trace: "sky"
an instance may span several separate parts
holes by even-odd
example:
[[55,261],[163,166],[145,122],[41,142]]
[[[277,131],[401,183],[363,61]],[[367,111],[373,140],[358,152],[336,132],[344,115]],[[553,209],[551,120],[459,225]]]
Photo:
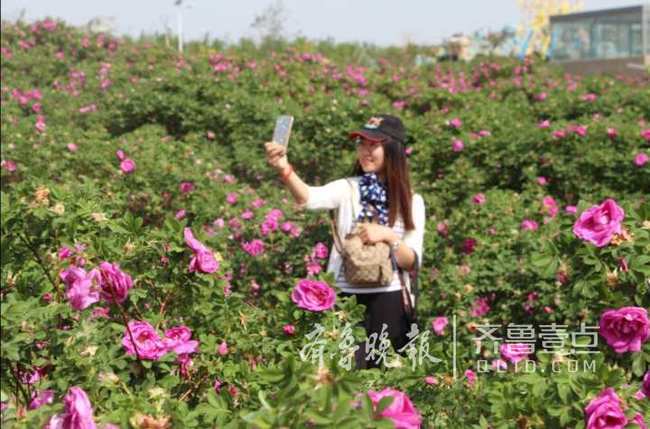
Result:
[[[339,42],[355,41],[372,43],[378,45],[403,45],[408,41],[424,44],[435,44],[457,32],[469,34],[477,30],[499,30],[508,25],[514,27],[521,21],[521,13],[515,0],[280,0],[286,12],[284,35],[289,37],[302,36],[312,39],[329,39]],[[167,27],[176,35],[178,21],[178,11],[182,10],[184,40],[201,39],[206,35],[233,43],[244,37],[254,38],[259,34],[250,26],[256,17],[277,0],[184,0],[182,8],[174,6],[174,0],[1,0],[2,20],[15,20],[23,14],[25,20],[31,21],[49,16],[61,18],[71,25],[82,25],[97,17],[109,18],[115,34],[138,36],[142,33],[164,33]],[[648,3],[643,0],[583,0],[584,10],[594,10]]]

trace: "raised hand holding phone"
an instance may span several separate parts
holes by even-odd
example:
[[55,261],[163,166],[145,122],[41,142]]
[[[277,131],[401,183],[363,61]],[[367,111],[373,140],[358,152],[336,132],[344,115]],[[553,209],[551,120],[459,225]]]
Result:
[[272,141],[265,143],[267,161],[269,165],[280,171],[285,170],[289,165],[288,160],[286,155],[288,142],[293,121],[293,116],[284,115],[277,118]]
[[273,141],[287,148],[293,122],[293,116],[283,115],[278,117],[276,121],[275,128],[273,136]]

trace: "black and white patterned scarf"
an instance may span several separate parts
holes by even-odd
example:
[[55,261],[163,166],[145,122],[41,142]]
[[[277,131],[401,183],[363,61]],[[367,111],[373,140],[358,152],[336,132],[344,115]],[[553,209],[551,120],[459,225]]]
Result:
[[371,205],[376,209],[378,217],[378,222],[382,225],[388,225],[388,204],[387,185],[379,181],[376,173],[372,172],[363,174],[359,183],[361,203],[363,207],[356,221],[362,221],[365,219],[373,219],[375,211],[371,210]]

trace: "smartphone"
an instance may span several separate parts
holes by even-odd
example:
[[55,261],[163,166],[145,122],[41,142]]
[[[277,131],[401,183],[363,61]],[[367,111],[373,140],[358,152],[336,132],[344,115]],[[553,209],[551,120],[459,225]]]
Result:
[[284,146],[287,148],[292,126],[294,120],[293,116],[287,115],[283,115],[278,117],[276,121],[275,128],[273,136],[273,141]]

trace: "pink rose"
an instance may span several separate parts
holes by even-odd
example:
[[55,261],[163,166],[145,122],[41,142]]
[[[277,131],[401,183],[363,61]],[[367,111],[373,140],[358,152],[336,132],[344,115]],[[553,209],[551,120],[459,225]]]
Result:
[[556,130],[552,132],[552,135],[554,139],[561,139],[565,137],[566,137],[566,131],[564,130]]
[[184,194],[186,194],[193,191],[195,188],[193,183],[188,181],[184,181],[180,183],[179,188],[180,192]]
[[582,125],[571,125],[568,127],[568,131],[573,132],[573,133],[578,135],[581,137],[583,137],[587,135],[587,127]]
[[278,226],[278,221],[274,218],[269,218],[267,217],[264,222],[260,225],[260,232],[262,236],[266,236],[271,232],[277,230]]
[[608,138],[613,139],[615,139],[617,136],[618,138],[618,132],[616,128],[612,128],[610,127],[608,128],[607,129],[607,134]]
[[527,359],[529,355],[530,349],[529,345],[524,343],[505,343],[500,345],[500,354],[503,359],[514,363]]
[[608,199],[599,205],[595,205],[583,212],[573,226],[573,231],[575,235],[583,240],[588,241],[598,247],[605,247],[611,240],[613,235],[621,232],[621,223],[624,218],[624,210],[612,199]]
[[44,405],[53,403],[54,395],[54,391],[50,389],[45,389],[47,390],[42,390],[37,393],[33,392],[31,400],[29,404],[29,409],[37,409]]
[[290,336],[295,334],[295,326],[291,324],[287,324],[283,326],[283,330],[285,334]]
[[645,165],[648,161],[650,159],[648,155],[642,152],[637,154],[634,158],[634,163],[637,167],[641,167]]
[[194,254],[190,261],[188,271],[191,272],[212,273],[218,270],[220,265],[218,261],[215,258],[212,250],[194,238],[192,231],[189,227],[184,227],[184,237],[186,245],[191,249]]
[[638,412],[637,412],[633,418],[633,419],[629,421],[629,423],[633,423],[639,426],[640,429],[648,429],[647,424],[646,426],[645,420],[642,414]]
[[424,379],[425,383],[429,385],[435,385],[439,384],[439,381],[433,376],[426,376]]
[[418,429],[421,425],[422,417],[412,403],[408,396],[404,393],[398,390],[390,388],[386,388],[378,392],[371,390],[367,393],[375,410],[382,398],[387,397],[393,397],[392,402],[380,413],[376,416],[388,419],[392,421],[396,429]]
[[325,259],[328,257],[329,251],[328,247],[324,244],[322,242],[318,242],[314,247],[312,253],[312,255],[316,258],[321,259]]
[[245,209],[242,213],[240,217],[245,220],[249,220],[253,218],[254,216],[254,215],[253,211],[249,209]]
[[118,160],[122,161],[126,159],[126,156],[123,150],[119,149],[116,151],[116,155],[118,159]]
[[591,400],[585,409],[586,429],[623,429],[628,421],[621,407],[620,399],[612,388],[606,388],[600,392],[598,396]]
[[255,239],[250,242],[246,242],[242,243],[243,250],[247,252],[251,256],[257,256],[265,252],[264,244],[261,240]]
[[217,351],[219,355],[224,356],[228,354],[229,350],[228,351],[228,346],[226,341],[222,341],[218,347],[218,349]]
[[444,334],[444,330],[445,328],[448,324],[448,318],[443,316],[439,317],[436,317],[432,322],[432,328],[436,335],[440,336]]
[[125,329],[124,335],[122,340],[122,344],[128,355],[136,356],[136,346],[139,357],[146,360],[158,360],[168,352],[167,348],[153,327],[147,321],[130,321],[128,325],[133,337],[133,343],[128,330]]
[[542,204],[545,210],[552,218],[556,217],[557,213],[559,212],[559,208],[556,201],[555,201],[553,197],[549,196],[547,196],[543,198]]
[[74,143],[68,143],[67,146],[66,146],[69,151],[74,153],[75,152],[78,150],[78,145]]
[[59,261],[65,260],[67,258],[71,256],[72,256],[72,251],[69,247],[65,246],[61,246],[58,251],[58,255]]
[[520,228],[523,230],[527,230],[534,231],[538,229],[538,223],[535,221],[528,219],[524,219],[521,223]]
[[544,120],[538,123],[538,128],[543,129],[549,128],[551,124],[549,120]]
[[645,139],[647,141],[645,142],[650,142],[650,127],[649,129],[645,129],[640,132],[641,137]]
[[218,261],[215,259],[214,254],[210,251],[201,251],[196,253],[191,259],[189,264],[188,271],[191,272],[212,273],[218,270],[220,265]]
[[42,115],[37,115],[35,126],[35,129],[40,133],[41,133],[45,132],[46,128],[45,117]]
[[335,302],[336,296],[335,291],[324,282],[310,279],[301,279],[294,288],[291,294],[291,299],[297,306],[306,310],[317,312],[327,310],[333,307]]
[[619,354],[627,352],[637,352],[641,350],[641,344],[647,341],[650,337],[650,324],[647,309],[639,307],[624,307],[617,309],[611,309],[604,312],[601,316],[599,324],[600,328],[600,334],[613,349]]
[[193,365],[193,361],[189,354],[178,354],[176,361],[179,365],[179,374],[182,378],[187,379],[190,377],[190,369]]
[[455,138],[452,141],[452,150],[455,152],[460,152],[464,150],[464,144],[462,140]]
[[476,381],[476,375],[474,371],[470,369],[467,369],[464,373],[465,376],[470,387],[473,386]]
[[229,194],[228,192],[226,199],[227,203],[232,205],[236,203],[238,198],[236,193],[232,192],[230,192]]
[[93,269],[90,273],[86,273],[83,269],[75,266],[71,266],[60,274],[60,278],[66,285],[65,295],[73,309],[80,311],[88,307],[92,304],[99,301],[100,297],[100,275],[97,269]]
[[573,214],[577,213],[577,207],[572,205],[567,205],[565,208],[565,212],[568,214]]
[[120,164],[120,168],[123,173],[128,174],[132,173],[136,169],[136,165],[134,161],[128,158],[123,160]]
[[486,202],[486,198],[484,194],[482,193],[476,193],[472,198],[472,202],[477,205],[481,205],[485,203]]
[[175,214],[175,218],[178,220],[182,220],[186,215],[186,210],[184,209],[179,209]]
[[113,302],[121,303],[125,301],[128,295],[128,291],[132,288],[133,284],[131,277],[120,269],[118,264],[104,261],[99,266],[101,293],[101,298],[110,303]]
[[17,166],[15,162],[11,160],[2,160],[0,163],[1,168],[6,170],[11,173],[16,171]]
[[475,247],[477,243],[476,239],[472,238],[466,238],[463,242],[462,249],[463,253],[467,254],[469,255],[473,253],[475,249]]
[[472,305],[471,313],[470,313],[472,317],[481,317],[489,312],[490,306],[488,302],[488,298],[484,297],[480,297],[475,300]]
[[70,388],[64,399],[64,412],[62,416],[62,428],[69,429],[96,429],[96,425],[93,418],[93,411],[89,400],[84,390],[76,386]]
[[642,391],[646,396],[646,397],[650,398],[650,371],[647,371],[643,379],[642,387]]
[[88,113],[95,112],[97,111],[97,107],[95,103],[88,105],[79,108],[79,113],[85,114]]
[[187,246],[194,252],[205,251],[209,251],[209,248],[194,238],[192,231],[189,227],[184,227],[184,239]]
[[436,227],[437,233],[444,237],[447,237],[448,235],[448,224],[445,222],[439,222]]
[[544,186],[548,184],[548,182],[547,178],[543,176],[538,176],[536,180],[539,185]]
[[392,105],[393,107],[398,110],[402,110],[406,105],[406,101],[402,100],[397,100],[392,103]]
[[589,102],[593,102],[597,100],[597,95],[593,93],[588,93],[583,95],[582,95],[581,99],[584,101]]
[[188,327],[183,325],[171,328],[165,331],[165,336],[162,340],[162,342],[168,351],[172,351],[178,354],[187,354],[196,352],[199,344],[197,340],[191,340],[192,332]]

